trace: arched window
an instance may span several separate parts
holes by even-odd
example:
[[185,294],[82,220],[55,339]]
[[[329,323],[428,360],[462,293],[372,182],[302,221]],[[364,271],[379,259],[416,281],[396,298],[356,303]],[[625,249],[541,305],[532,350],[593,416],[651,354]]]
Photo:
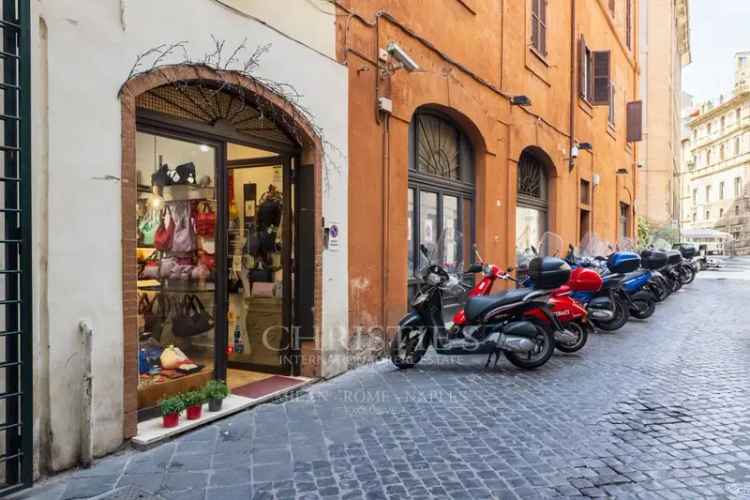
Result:
[[471,246],[474,240],[474,154],[468,138],[449,118],[433,111],[420,111],[415,114],[411,124],[410,156],[408,200],[408,270],[410,278],[420,265],[419,244],[434,245],[445,231],[443,247],[439,249],[441,262],[450,266],[465,265],[471,254]]
[[534,153],[529,151],[524,151],[521,156],[518,167],[516,222],[516,242],[517,264],[522,265],[526,259],[522,258],[525,251],[533,245],[537,245],[542,235],[547,231],[548,223],[548,188],[547,169],[542,159]]

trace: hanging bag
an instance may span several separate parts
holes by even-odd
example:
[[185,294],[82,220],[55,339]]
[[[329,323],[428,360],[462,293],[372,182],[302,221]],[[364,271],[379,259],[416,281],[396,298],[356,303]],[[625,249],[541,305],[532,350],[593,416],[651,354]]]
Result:
[[154,251],[147,259],[140,274],[139,279],[145,280],[152,279],[159,279],[160,262],[159,261],[159,251]]
[[176,314],[172,317],[173,328],[173,332],[176,337],[190,337],[204,333],[210,330],[213,326],[212,318],[200,300],[196,295],[186,295]]
[[171,247],[175,228],[174,223],[174,219],[171,215],[168,208],[160,214],[160,222],[154,237],[154,245],[158,250],[165,251],[169,250]]
[[188,253],[195,250],[195,235],[190,208],[190,202],[182,201],[175,204],[172,213],[175,219],[175,228],[172,240],[172,251],[180,253]]
[[196,233],[200,236],[213,237],[216,223],[216,214],[212,209],[209,203],[204,201],[197,204],[195,217]]
[[148,212],[141,219],[138,228],[140,243],[144,246],[150,246],[154,245],[154,240],[158,225],[158,221],[152,212]]
[[179,184],[197,184],[196,175],[196,168],[194,162],[189,162],[179,165],[174,169],[179,176]]

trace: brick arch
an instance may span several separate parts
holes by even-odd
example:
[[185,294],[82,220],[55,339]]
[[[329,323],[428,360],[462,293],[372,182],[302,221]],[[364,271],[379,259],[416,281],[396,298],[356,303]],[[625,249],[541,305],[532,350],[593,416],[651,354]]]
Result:
[[[164,66],[133,76],[120,87],[122,151],[121,181],[122,249],[123,329],[124,342],[123,395],[124,418],[123,425],[124,438],[129,438],[137,434],[137,396],[138,374],[136,361],[138,352],[137,337],[137,309],[136,210],[137,192],[136,169],[136,97],[158,87],[181,81],[201,81],[230,85],[248,92],[264,104],[284,114],[285,122],[294,126],[293,135],[302,147],[301,164],[312,164],[314,169],[315,211],[315,220],[322,220],[322,190],[323,142],[316,129],[303,113],[283,96],[259,82],[236,71],[216,70],[204,65],[181,64]],[[307,374],[319,376],[320,342],[319,334],[322,314],[322,288],[321,284],[322,268],[322,236],[318,233],[315,238],[314,322],[313,329],[316,336],[315,347],[302,358],[313,355],[317,361],[312,361]]]

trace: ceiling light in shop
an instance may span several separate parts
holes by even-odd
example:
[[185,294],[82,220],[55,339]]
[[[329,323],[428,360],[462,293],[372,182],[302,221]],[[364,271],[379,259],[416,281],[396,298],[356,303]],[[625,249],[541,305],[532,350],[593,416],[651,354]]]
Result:
[[200,151],[205,153],[210,151],[210,146],[204,144],[200,144],[199,147]]

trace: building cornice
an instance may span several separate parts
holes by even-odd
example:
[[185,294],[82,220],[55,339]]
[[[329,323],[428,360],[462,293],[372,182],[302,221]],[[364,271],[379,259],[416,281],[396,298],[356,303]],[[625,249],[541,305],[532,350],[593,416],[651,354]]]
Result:
[[750,99],[750,91],[746,91],[732,97],[732,98],[704,113],[702,113],[688,123],[688,127],[693,128],[702,124],[709,120],[714,118],[741,103]]

